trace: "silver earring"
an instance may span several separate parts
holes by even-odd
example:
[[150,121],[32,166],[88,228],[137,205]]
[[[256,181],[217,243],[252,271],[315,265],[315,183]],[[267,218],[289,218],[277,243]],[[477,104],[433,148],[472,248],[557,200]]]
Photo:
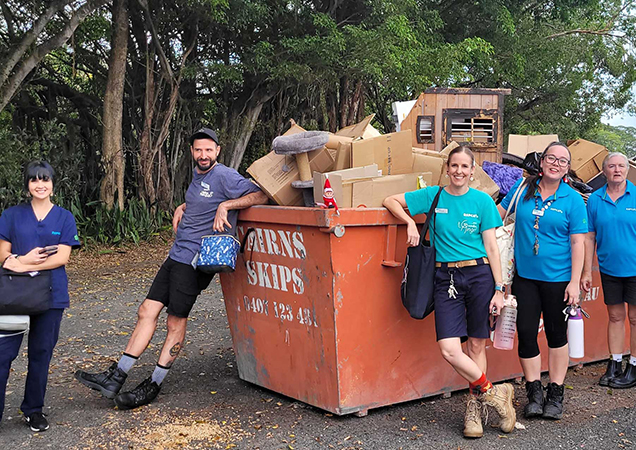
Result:
[[471,182],[474,181],[474,178],[471,174],[470,179]]
[[449,175],[447,174],[445,174],[445,178],[449,178]]

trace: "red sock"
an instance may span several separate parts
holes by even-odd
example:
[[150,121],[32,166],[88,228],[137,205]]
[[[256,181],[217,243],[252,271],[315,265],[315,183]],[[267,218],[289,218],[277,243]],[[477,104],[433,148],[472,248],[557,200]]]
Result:
[[485,374],[482,373],[481,377],[475,381],[469,383],[470,390],[474,393],[483,393],[492,387],[492,383],[487,379]]

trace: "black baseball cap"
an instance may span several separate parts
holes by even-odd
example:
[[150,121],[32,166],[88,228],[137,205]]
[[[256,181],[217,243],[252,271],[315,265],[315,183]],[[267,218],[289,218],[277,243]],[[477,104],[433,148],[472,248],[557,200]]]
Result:
[[210,139],[214,141],[218,146],[219,144],[217,135],[215,131],[209,128],[204,127],[194,132],[190,138],[190,144],[193,145],[195,139]]

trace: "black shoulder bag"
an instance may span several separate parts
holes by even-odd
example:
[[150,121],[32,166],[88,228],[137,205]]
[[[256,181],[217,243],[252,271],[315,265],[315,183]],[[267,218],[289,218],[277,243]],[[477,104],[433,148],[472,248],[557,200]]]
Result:
[[401,285],[401,296],[403,304],[411,316],[416,319],[422,319],[429,315],[434,309],[434,301],[433,294],[435,267],[435,250],[434,243],[425,238],[431,222],[435,215],[435,210],[443,187],[440,188],[433,201],[420,234],[420,241],[418,246],[408,248],[404,268],[403,277]]
[[42,313],[51,308],[51,275],[49,270],[34,272],[17,273],[0,267],[0,315],[29,315]]

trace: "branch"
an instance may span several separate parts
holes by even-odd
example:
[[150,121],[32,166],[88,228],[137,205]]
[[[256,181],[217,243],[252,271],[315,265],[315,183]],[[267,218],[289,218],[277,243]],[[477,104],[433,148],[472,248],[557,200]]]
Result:
[[85,4],[76,11],[66,25],[58,34],[36,47],[34,51],[24,60],[16,72],[0,90],[0,112],[4,109],[19,88],[21,84],[27,76],[48,53],[64,44],[71,36],[82,21],[95,10],[108,2],[110,0],[88,0]]
[[565,31],[551,35],[545,38],[548,40],[568,35],[577,34],[587,34],[596,35],[607,36],[615,38],[622,38],[626,36],[622,35],[619,35],[612,33],[613,28],[615,23],[620,16],[627,8],[631,6],[632,1],[627,1],[607,22],[604,28],[600,30],[592,30],[578,29]]
[[0,2],[3,15],[5,19],[7,26],[7,31],[10,42],[14,41],[15,37],[15,32],[13,23],[14,19],[13,15],[11,11],[7,5],[5,0],[3,0]]
[[586,34],[607,36],[615,38],[624,38],[625,36],[612,33],[611,29],[595,30],[576,29],[572,30],[565,31],[551,35],[546,37],[548,40],[569,35],[576,34]]
[[171,84],[174,84],[174,75],[165,53],[161,45],[159,37],[153,22],[152,17],[147,0],[138,0],[139,3],[144,11],[145,20],[147,21],[154,45],[158,52],[162,67],[168,76]]
[[[22,39],[11,51],[5,60],[1,62],[2,69],[0,73],[0,86],[4,86],[11,72],[16,66],[25,54],[29,48],[35,41],[55,14],[65,6],[69,2],[64,0],[58,0],[51,3],[45,11],[35,22],[30,30],[23,35]],[[5,5],[3,1],[3,11]]]

